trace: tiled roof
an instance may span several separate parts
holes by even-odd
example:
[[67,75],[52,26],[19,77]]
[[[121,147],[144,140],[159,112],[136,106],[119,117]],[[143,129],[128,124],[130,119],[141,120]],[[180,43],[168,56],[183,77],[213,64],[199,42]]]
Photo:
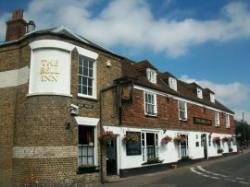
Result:
[[[154,84],[148,81],[145,75],[140,72],[144,69],[143,68],[153,67],[155,66],[150,66],[150,62],[146,61],[144,61],[137,63],[132,63],[124,60],[123,65],[123,76],[134,80],[134,83],[141,86],[146,87],[153,89],[172,95],[193,101],[204,105],[208,106],[231,113],[235,113],[222,104],[217,100],[214,103],[210,101],[210,92],[214,94],[214,92],[207,88],[203,89],[201,86],[196,83],[187,83],[183,81],[177,79],[177,91],[174,90],[169,87],[168,82],[168,77],[172,77],[176,78],[171,73],[167,72],[164,73],[157,71],[157,82],[158,83]],[[196,90],[197,86],[203,90],[203,99],[198,98]]]

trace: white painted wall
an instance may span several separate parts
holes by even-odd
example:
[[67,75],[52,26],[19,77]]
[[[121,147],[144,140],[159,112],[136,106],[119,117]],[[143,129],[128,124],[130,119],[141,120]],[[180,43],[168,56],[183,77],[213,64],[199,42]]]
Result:
[[30,82],[29,91],[29,95],[40,94],[57,95],[61,95],[70,96],[70,90],[71,68],[71,57],[70,52],[57,49],[40,49],[32,51],[31,64]]
[[6,71],[0,72],[0,88],[14,87],[17,86],[27,83],[29,78],[29,68],[30,67],[26,66],[19,69],[17,69]]
[[32,50],[31,53],[30,75],[29,94],[27,95],[54,95],[71,96],[71,92],[70,88],[71,82],[71,52],[75,47],[79,54],[96,60],[98,58],[98,54],[94,52],[69,43],[63,41],[43,39],[32,42],[29,44]]
[[[204,158],[204,149],[201,145],[201,135],[205,133],[209,137],[209,133],[200,132],[192,131],[172,130],[168,130],[164,132],[162,129],[148,129],[134,128],[122,127],[106,126],[103,128],[107,131],[111,131],[115,134],[117,134],[117,151],[118,169],[126,169],[131,168],[144,167],[140,164],[144,163],[142,155],[127,156],[126,151],[126,145],[122,141],[122,140],[126,133],[126,131],[143,132],[154,132],[158,133],[159,141],[159,159],[163,161],[163,163],[170,163],[177,162],[180,158],[180,150],[178,146],[172,141],[166,145],[161,145],[161,139],[167,135],[173,138],[177,136],[177,134],[184,134],[188,136],[188,150],[187,155],[192,159],[199,159]],[[207,140],[208,157],[221,156],[222,154],[217,154],[217,146],[212,143],[213,137],[218,136],[222,138],[226,136],[227,138],[232,136],[228,134],[224,134],[212,133],[211,138],[211,146],[208,145],[208,137]],[[224,149],[224,153],[228,153],[228,145],[225,143],[222,149]],[[234,152],[238,151],[236,145],[232,145],[233,151]],[[196,147],[196,141],[200,142],[199,143],[199,147]]]

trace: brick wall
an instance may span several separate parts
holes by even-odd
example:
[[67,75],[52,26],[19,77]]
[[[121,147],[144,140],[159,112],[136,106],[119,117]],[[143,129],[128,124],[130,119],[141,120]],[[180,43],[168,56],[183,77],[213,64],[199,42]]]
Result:
[[[99,54],[97,61],[97,99],[85,99],[77,96],[77,86],[78,54],[76,49],[72,50],[71,67],[71,92],[74,97],[52,96],[27,96],[28,92],[28,83],[12,88],[4,88],[0,89],[0,107],[1,121],[0,126],[4,134],[0,138],[0,184],[6,181],[6,186],[11,186],[11,180],[14,187],[22,186],[29,183],[28,179],[32,174],[37,177],[40,186],[60,186],[70,184],[77,184],[82,187],[86,184],[100,181],[99,173],[77,175],[77,159],[76,152],[67,155],[73,155],[66,158],[62,154],[54,155],[48,155],[56,153],[56,150],[50,149],[54,146],[77,146],[78,142],[78,130],[74,119],[69,113],[69,108],[70,104],[88,104],[93,106],[93,109],[80,108],[80,116],[99,118],[99,91],[104,88],[113,84],[113,80],[121,76],[121,65],[119,59],[106,53],[92,49],[88,46],[80,43],[54,36],[39,36],[39,37],[28,39],[23,41],[18,45],[7,46],[0,48],[0,72],[16,69],[26,66],[30,66],[30,50],[28,43],[33,40],[40,39],[60,39],[94,51]],[[34,155],[34,158],[22,158],[22,152],[16,152],[12,160],[12,147],[28,147],[26,151],[33,147],[35,150],[27,155]],[[44,153],[40,159],[37,155],[37,147],[50,147],[47,151],[47,158]],[[65,129],[65,122],[70,122],[71,129]],[[106,60],[111,60],[112,66],[106,67]],[[112,98],[106,97],[105,104],[112,102]],[[100,130],[98,126],[98,135]]]
[[[213,110],[206,108],[205,110],[204,108],[193,104],[187,103],[188,115],[188,121],[180,121],[178,114],[178,101],[172,98],[169,98],[157,95],[157,99],[158,113],[156,117],[152,117],[144,115],[144,98],[143,91],[138,90],[134,90],[133,97],[133,103],[128,105],[124,105],[122,112],[122,124],[125,126],[137,127],[148,128],[157,128],[180,129],[191,130],[202,131],[234,134],[234,130],[233,117],[230,118],[231,128],[227,129],[226,127],[225,114],[221,112],[220,118],[221,124],[219,127],[215,127],[214,123],[215,115]],[[212,120],[212,126],[206,126],[202,125],[194,124],[193,117],[203,118],[205,119]]]

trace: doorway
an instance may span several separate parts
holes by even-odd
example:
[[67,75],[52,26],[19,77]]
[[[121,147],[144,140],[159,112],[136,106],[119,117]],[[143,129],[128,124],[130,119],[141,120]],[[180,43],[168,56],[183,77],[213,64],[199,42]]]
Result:
[[207,144],[207,138],[206,134],[202,134],[201,137],[201,146],[203,147],[204,151],[204,158],[207,159],[208,159],[208,155]]
[[116,142],[116,138],[113,138],[110,143],[109,142],[106,146],[106,163],[107,175],[117,175],[117,155]]

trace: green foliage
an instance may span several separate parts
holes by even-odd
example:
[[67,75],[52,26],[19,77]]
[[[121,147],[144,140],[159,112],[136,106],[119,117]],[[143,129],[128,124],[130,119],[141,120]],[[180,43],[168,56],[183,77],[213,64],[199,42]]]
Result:
[[241,145],[248,145],[250,142],[250,124],[246,123],[248,122],[243,121],[239,121],[235,120],[235,124],[236,134],[237,140],[240,144]]

